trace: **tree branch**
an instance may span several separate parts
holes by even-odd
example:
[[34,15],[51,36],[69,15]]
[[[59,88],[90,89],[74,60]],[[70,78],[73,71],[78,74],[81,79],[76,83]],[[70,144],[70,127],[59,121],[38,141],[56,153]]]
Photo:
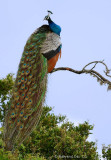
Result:
[[[109,70],[106,64],[102,61],[94,61],[92,62],[91,62],[85,65],[82,69],[83,70],[78,70],[80,71],[67,67],[61,67],[53,69],[54,70],[50,73],[53,73],[57,71],[62,71],[60,70],[64,71],[62,70],[67,71],[68,71],[78,74],[85,74],[83,73],[88,74],[89,74],[93,76],[94,77],[96,77],[98,82],[100,82],[101,85],[106,84],[108,85],[108,90],[111,89],[111,81],[106,78],[100,74],[100,73],[93,69],[96,68],[97,64],[101,64],[105,67],[105,71],[104,72],[106,76],[106,77],[110,77],[111,79],[111,75],[109,75],[109,74],[111,70]],[[95,64],[94,65],[91,69],[86,69],[87,67],[91,65],[91,64]]]

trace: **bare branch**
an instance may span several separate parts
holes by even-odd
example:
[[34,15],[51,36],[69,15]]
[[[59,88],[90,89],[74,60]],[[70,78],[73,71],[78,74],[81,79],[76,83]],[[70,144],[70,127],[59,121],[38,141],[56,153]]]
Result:
[[[88,74],[89,74],[93,76],[94,77],[96,77],[98,82],[100,82],[101,86],[103,84],[107,84],[108,85],[108,89],[111,89],[111,81],[110,81],[106,78],[100,74],[100,73],[93,69],[96,68],[97,63],[98,64],[103,64],[101,65],[105,66],[105,71],[104,72],[106,76],[111,78],[111,74],[110,76],[109,74],[111,70],[109,70],[106,64],[102,61],[94,61],[92,62],[91,62],[84,66],[82,70],[78,70],[80,71],[67,67],[61,67],[53,69],[53,71],[51,73],[58,71],[65,70],[63,71],[68,71],[78,74],[85,74],[83,73]],[[91,65],[91,64],[95,64],[94,65],[91,69],[86,69],[87,67]]]

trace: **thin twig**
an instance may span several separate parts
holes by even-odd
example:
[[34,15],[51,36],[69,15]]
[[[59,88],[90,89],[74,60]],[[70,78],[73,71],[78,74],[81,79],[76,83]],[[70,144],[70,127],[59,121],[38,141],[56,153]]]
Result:
[[90,70],[94,69],[96,67],[97,63],[101,63],[103,61],[94,61],[89,63],[83,67],[83,70],[88,66],[94,63],[94,65]]

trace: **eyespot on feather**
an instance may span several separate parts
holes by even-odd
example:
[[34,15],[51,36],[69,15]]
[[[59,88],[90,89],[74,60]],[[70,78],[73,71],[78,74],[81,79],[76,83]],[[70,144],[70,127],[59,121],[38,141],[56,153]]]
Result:
[[23,117],[24,113],[23,109],[20,113],[20,117]]
[[30,71],[28,70],[26,70],[25,74],[26,76],[30,74]]

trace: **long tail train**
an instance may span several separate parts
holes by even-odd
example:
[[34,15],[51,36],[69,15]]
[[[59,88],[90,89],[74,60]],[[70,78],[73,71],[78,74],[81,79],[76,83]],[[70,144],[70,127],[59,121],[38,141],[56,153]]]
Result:
[[5,119],[4,138],[5,144],[5,148],[8,150],[12,150],[14,146],[18,145],[18,147],[31,132],[34,127],[38,122],[42,111],[42,105],[44,101],[45,97],[47,81],[47,59],[41,54],[40,49],[41,49],[40,44],[44,41],[46,36],[45,31],[46,26],[43,26],[40,28],[34,33],[31,36],[28,40],[24,49],[20,63],[16,79],[14,88],[13,89],[13,94],[10,103],[8,111],[6,114]]

